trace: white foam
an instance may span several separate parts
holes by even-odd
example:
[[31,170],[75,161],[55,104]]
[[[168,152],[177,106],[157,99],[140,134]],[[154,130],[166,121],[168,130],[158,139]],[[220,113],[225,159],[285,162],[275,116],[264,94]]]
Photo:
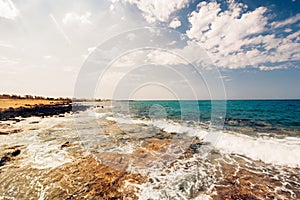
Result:
[[163,130],[164,131],[172,133],[186,134],[191,137],[195,137],[196,135],[199,139],[200,138],[204,139],[205,137],[208,133],[207,131],[202,129],[199,127],[189,127],[178,123],[165,120],[156,120],[151,124]]
[[151,123],[150,121],[137,119],[124,118],[120,117],[106,117],[107,120],[112,121],[116,121],[117,123],[126,124],[141,124],[150,125]]
[[65,150],[61,150],[59,146],[57,145],[48,145],[44,143],[39,144],[36,143],[28,145],[27,150],[28,160],[27,158],[26,164],[30,164],[33,168],[41,169],[52,168],[60,166],[64,164],[72,161],[73,159],[70,158]]
[[96,118],[102,118],[111,113],[95,113]]
[[196,136],[203,139],[204,141],[209,142],[219,149],[224,153],[233,153],[240,154],[246,156],[255,160],[261,160],[267,163],[271,163],[280,165],[284,165],[294,167],[300,166],[300,139],[293,137],[287,137],[283,139],[271,138],[261,138],[263,137],[256,138],[241,134],[235,133],[230,133],[219,131],[211,131],[202,129],[199,127],[190,127],[168,120],[147,120],[119,118],[107,117],[106,119],[115,121],[119,123],[134,124],[141,124],[152,125],[157,127],[167,132],[172,132],[182,134],[186,134],[192,137]]
[[208,132],[204,130],[203,130],[199,127],[190,127],[168,120],[149,120],[133,119],[118,117],[106,117],[106,119],[112,121],[116,121],[117,123],[128,124],[137,124],[152,125],[156,127],[161,129],[166,132],[182,134],[187,134],[192,137],[196,136],[200,138],[204,138],[207,134]]
[[293,167],[300,166],[300,138],[291,138],[291,137],[283,139],[268,138],[255,138],[240,134],[226,133],[222,133],[219,137],[216,147],[227,153],[234,153],[241,154],[256,160],[261,160],[267,163],[271,163],[275,164],[291,166]]
[[[2,135],[0,138],[0,145],[24,145],[25,148],[22,151],[22,166],[29,165],[35,168],[42,169],[56,167],[68,162],[70,162],[74,159],[65,150],[60,148],[61,144],[65,142],[63,138],[77,135],[72,131],[73,127],[73,119],[70,114],[65,117],[48,117],[44,118],[36,117],[30,117],[23,120],[15,124],[11,124],[10,129],[20,129],[23,131],[17,134],[7,135]],[[68,135],[66,135],[66,130],[68,131]],[[55,130],[55,132],[51,132],[51,130]],[[32,123],[37,122],[39,123]]]
[[[174,162],[172,166],[154,166],[148,170],[147,177],[152,179],[152,182],[146,182],[140,185],[136,185],[139,189],[138,195],[139,199],[190,199],[192,198],[186,198],[192,196],[193,188],[207,188],[209,191],[212,184],[210,173],[204,163],[199,162],[196,157],[192,157],[184,160],[177,160],[177,162]],[[211,199],[209,195],[202,193],[192,199],[194,199]],[[214,170],[211,167],[210,170]],[[188,165],[188,170],[186,169]]]

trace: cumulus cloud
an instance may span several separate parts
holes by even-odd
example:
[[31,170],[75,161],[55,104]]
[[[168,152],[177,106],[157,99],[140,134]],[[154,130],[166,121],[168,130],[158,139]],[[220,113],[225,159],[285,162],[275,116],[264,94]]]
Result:
[[18,10],[15,6],[11,0],[0,0],[0,17],[8,19],[13,19],[19,15],[19,11]]
[[300,60],[300,56],[298,52],[300,48],[299,37],[299,32],[294,33],[290,32],[286,38],[277,36],[274,30],[285,25],[298,22],[299,15],[281,22],[272,23],[270,27],[268,23],[269,19],[266,15],[267,8],[263,7],[259,7],[252,11],[245,12],[248,8],[243,4],[229,1],[228,8],[224,10],[218,2],[201,2],[198,6],[198,10],[192,12],[188,19],[192,27],[186,33],[189,38],[195,41],[206,50],[215,65],[227,68],[244,68],[248,66],[257,67],[264,65],[266,63],[271,63],[273,64]]
[[170,27],[175,29],[181,26],[181,22],[178,18],[174,18],[171,22],[169,26]]
[[137,6],[138,9],[142,11],[143,15],[147,22],[151,23],[158,22],[167,22],[172,14],[177,11],[187,6],[189,0],[150,0],[152,1],[146,0],[121,0],[121,2],[128,3]]
[[86,14],[80,15],[79,14],[73,12],[67,13],[66,13],[62,21],[64,25],[65,24],[77,22],[84,24],[91,24],[90,17],[91,17],[91,13],[89,12],[84,13]]

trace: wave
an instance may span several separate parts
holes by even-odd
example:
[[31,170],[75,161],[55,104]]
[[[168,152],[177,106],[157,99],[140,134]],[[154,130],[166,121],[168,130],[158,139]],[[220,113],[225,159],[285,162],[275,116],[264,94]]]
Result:
[[254,160],[260,160],[266,163],[269,163],[294,167],[300,167],[300,139],[295,137],[286,137],[281,139],[275,138],[252,137],[239,133],[204,129],[199,126],[190,126],[169,120],[156,120],[136,119],[132,119],[124,117],[106,117],[107,120],[116,121],[117,123],[132,124],[141,124],[149,126],[154,126],[166,132],[181,134],[185,134],[191,137],[197,137],[204,140],[206,142],[208,142],[221,152],[229,154],[232,153],[242,155],[250,158]]
[[265,162],[270,163],[289,166],[294,167],[300,166],[300,139],[293,137],[287,137],[282,139],[272,138],[262,138],[260,137],[256,138],[240,134],[234,133],[222,133],[216,146],[217,148],[222,150],[223,152],[240,154],[251,158],[255,160],[260,160]]

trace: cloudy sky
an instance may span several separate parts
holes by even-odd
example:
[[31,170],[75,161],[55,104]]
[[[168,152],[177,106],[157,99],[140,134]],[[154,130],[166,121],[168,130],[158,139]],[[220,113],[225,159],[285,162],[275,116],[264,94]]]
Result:
[[49,96],[77,96],[116,98],[167,98],[194,99],[218,98],[241,99],[268,98],[300,98],[300,0],[249,0],[233,1],[161,0],[67,0],[63,1],[53,0],[0,0],[0,93],[19,94],[29,94]]

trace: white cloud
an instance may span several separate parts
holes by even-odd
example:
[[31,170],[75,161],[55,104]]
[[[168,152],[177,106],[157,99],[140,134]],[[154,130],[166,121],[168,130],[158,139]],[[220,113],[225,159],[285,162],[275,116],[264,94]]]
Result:
[[137,6],[137,8],[143,12],[143,15],[147,22],[151,23],[158,22],[156,21],[164,22],[168,21],[170,16],[175,12],[183,8],[188,4],[189,0],[150,0],[152,1],[146,0],[122,0],[122,2],[129,3]]
[[129,54],[123,56],[114,62],[114,67],[119,67],[118,70],[123,69],[127,69],[133,68],[140,65],[145,65],[149,64],[158,65],[170,65],[187,64],[187,63],[184,59],[179,56],[179,51],[172,51],[174,52],[158,49],[151,49],[147,50],[138,50]]
[[0,0],[0,17],[2,17],[8,19],[13,19],[19,15],[19,11],[18,10],[15,6],[11,0]]
[[287,33],[294,31],[292,29],[288,28],[287,28],[283,31]]
[[91,17],[91,13],[89,12],[84,13],[86,14],[80,15],[79,14],[72,12],[68,12],[70,13],[66,13],[62,21],[64,25],[65,24],[77,22],[84,24],[91,24],[90,17]]
[[260,66],[259,69],[263,71],[269,71],[281,69],[286,69],[289,67],[287,66],[279,65],[281,66]]
[[169,26],[170,27],[175,29],[181,26],[181,22],[178,18],[174,18],[171,22]]
[[187,62],[177,55],[170,52],[158,50],[153,50],[147,54],[147,59],[148,59],[146,63],[148,62],[150,63],[154,63],[162,65],[174,65],[183,64],[187,64]]
[[[216,2],[209,2],[211,3],[201,2],[198,6],[198,11],[193,11],[189,17],[189,21],[191,24],[191,28],[186,33],[189,38],[196,41],[199,45],[205,49],[212,60],[217,67],[234,68],[244,68],[248,66],[257,67],[264,65],[264,63],[276,63],[287,62],[300,59],[298,51],[300,48],[300,44],[294,41],[299,35],[299,33],[292,33],[286,38],[279,38],[273,33],[266,33],[270,31],[268,27],[268,19],[265,15],[267,9],[263,7],[259,7],[254,10],[245,13],[246,6],[240,3],[235,3],[234,1],[230,1],[227,10],[222,10],[220,4]],[[281,27],[285,24],[295,22],[295,17],[292,19],[288,19],[283,22],[277,23],[273,23],[273,27]]]
[[288,25],[293,24],[299,21],[300,21],[300,14],[298,14],[295,16],[279,22],[274,22],[271,24],[274,28],[278,28],[283,27]]
[[300,42],[300,29],[299,31],[292,33],[287,36],[287,39],[294,39],[297,41],[295,42]]
[[[109,9],[110,2],[104,1],[95,4],[90,1],[81,1],[61,2],[58,5],[56,1],[49,0],[41,1],[32,0],[26,1],[16,1],[12,0],[18,10],[19,15],[13,20],[8,20],[2,17],[5,13],[1,7],[0,12],[0,57],[5,57],[0,59],[0,70],[7,72],[5,73],[0,72],[1,90],[11,93],[28,93],[58,96],[73,96],[74,84],[77,78],[76,73],[83,64],[84,60],[81,54],[88,54],[88,48],[102,43],[113,36],[125,31],[130,30],[139,26],[146,26],[144,19],[133,16],[131,10],[126,10],[120,6],[115,6],[116,11],[113,15]],[[75,21],[71,18],[67,19],[67,24],[63,24],[62,20],[66,15],[66,13],[75,13]],[[73,69],[72,73],[66,73],[64,66],[69,66]],[[48,85],[55,79],[55,86],[49,89]],[[8,76],[5,74],[12,71],[16,72],[14,75]],[[42,56],[52,55],[54,58],[48,59]],[[126,19],[126,23],[120,23],[122,17]],[[91,24],[81,24],[86,22],[84,15]],[[0,0],[0,5],[2,6],[4,2],[9,2]],[[87,12],[91,13],[89,18]]]

